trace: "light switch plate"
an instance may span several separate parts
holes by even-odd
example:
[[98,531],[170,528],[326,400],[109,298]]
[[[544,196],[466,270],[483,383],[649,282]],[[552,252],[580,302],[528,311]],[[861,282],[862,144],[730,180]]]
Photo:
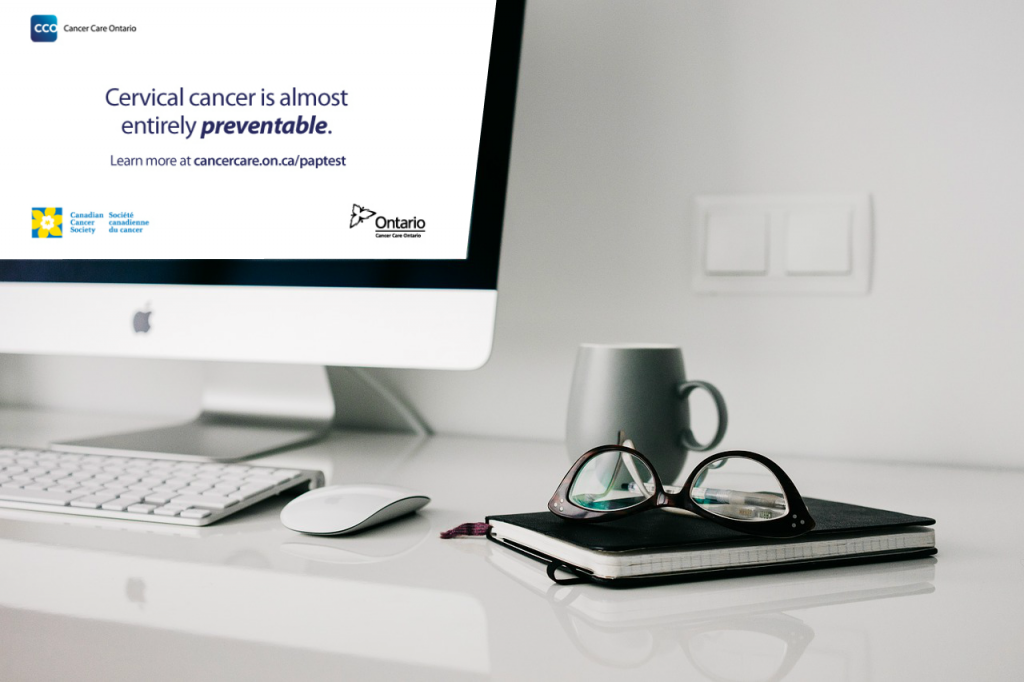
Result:
[[693,287],[699,293],[760,294],[798,293],[867,294],[870,288],[873,242],[870,194],[790,195],[708,195],[695,197],[693,253]]

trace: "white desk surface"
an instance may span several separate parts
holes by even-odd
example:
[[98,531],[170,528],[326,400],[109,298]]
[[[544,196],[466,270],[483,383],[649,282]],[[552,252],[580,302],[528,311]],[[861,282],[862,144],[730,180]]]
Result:
[[[541,510],[570,463],[558,444],[445,437],[428,438],[342,433],[312,447],[272,457],[282,465],[323,469],[329,482],[388,481],[424,490],[434,501],[419,514],[353,538],[314,538],[294,534],[277,522],[282,501],[270,501],[203,530],[0,510],[0,680],[297,680],[619,680],[1024,680],[1024,527],[1020,520],[1024,473],[776,458],[805,494],[935,517],[939,555],[932,559],[626,590],[552,585],[537,564],[482,539],[439,540],[439,531],[492,514]],[[42,447],[48,440],[151,425],[144,420],[8,409],[0,411],[0,442]]]

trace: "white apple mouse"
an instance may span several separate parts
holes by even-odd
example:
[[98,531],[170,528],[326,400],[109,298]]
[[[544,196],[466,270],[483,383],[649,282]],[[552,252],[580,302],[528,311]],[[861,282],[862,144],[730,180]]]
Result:
[[431,501],[429,497],[415,491],[397,486],[374,484],[350,484],[324,487],[303,494],[289,502],[281,512],[281,523],[291,530],[312,535],[337,535],[357,532],[416,511]]

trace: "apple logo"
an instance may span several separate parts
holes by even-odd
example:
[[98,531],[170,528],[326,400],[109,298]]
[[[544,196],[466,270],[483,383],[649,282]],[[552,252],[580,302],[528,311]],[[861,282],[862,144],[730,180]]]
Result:
[[[136,312],[133,319],[133,328],[136,333],[147,333],[151,330],[150,317],[152,312],[147,309]],[[148,304],[145,308],[149,308]]]

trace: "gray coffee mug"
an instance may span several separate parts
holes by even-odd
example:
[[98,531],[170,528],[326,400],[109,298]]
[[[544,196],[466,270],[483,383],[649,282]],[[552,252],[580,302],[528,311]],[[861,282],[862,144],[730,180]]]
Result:
[[[619,431],[632,441],[635,448],[649,458],[663,481],[673,482],[683,469],[688,450],[703,451],[712,449],[721,442],[727,427],[727,412],[723,395],[708,382],[686,380],[681,349],[675,346],[646,344],[613,345],[583,344],[578,351],[570,396],[567,425],[567,446],[570,460],[574,461],[587,451],[597,446],[617,443]],[[687,397],[697,388],[707,389],[716,404],[718,415],[718,429],[712,440],[706,444],[698,443],[690,428],[690,417]]]

